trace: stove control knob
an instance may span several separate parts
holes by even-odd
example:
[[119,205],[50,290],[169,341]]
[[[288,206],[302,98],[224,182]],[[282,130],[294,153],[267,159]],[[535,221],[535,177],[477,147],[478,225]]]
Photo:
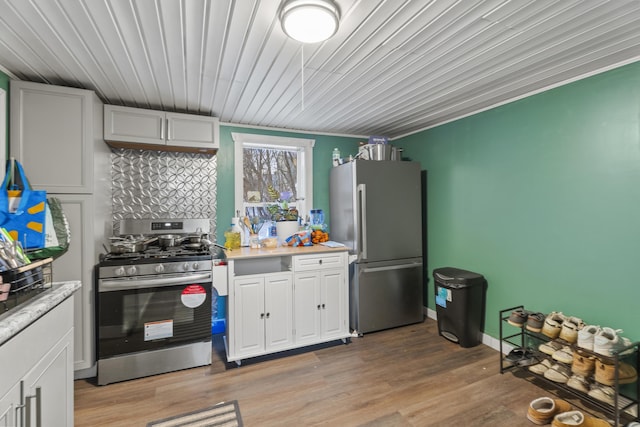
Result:
[[118,276],[123,276],[125,273],[125,268],[121,266],[115,269],[115,275]]
[[193,270],[198,270],[199,266],[198,262],[194,262],[193,265]]
[[156,273],[160,273],[164,272],[165,269],[163,265],[161,264],[158,265],[154,267],[156,268],[154,269]]
[[130,275],[135,275],[137,271],[136,267],[134,266],[132,266],[128,268],[127,273]]
[[190,266],[188,262],[185,262],[183,265],[183,270],[188,271],[189,271]]

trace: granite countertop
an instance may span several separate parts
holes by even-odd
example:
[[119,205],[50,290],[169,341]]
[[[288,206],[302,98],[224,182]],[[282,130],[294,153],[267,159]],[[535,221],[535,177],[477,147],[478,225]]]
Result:
[[44,315],[60,303],[68,298],[78,289],[82,286],[80,281],[71,281],[51,283],[51,287],[32,299],[0,315],[0,346],[4,343]]
[[253,258],[268,257],[293,255],[316,254],[320,254],[334,252],[341,252],[349,250],[345,247],[340,247],[334,248],[316,244],[312,246],[297,246],[299,247],[282,246],[274,248],[269,248],[251,249],[247,247],[238,248],[240,249],[225,250],[226,258],[230,260]]

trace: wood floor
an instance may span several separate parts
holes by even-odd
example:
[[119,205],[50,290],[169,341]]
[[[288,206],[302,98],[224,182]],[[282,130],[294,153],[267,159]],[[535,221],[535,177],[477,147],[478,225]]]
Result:
[[207,407],[222,401],[237,400],[246,427],[291,426],[464,426],[533,426],[525,417],[529,402],[535,398],[550,394],[533,384],[508,373],[500,375],[498,352],[484,345],[465,349],[438,336],[436,321],[427,318],[423,323],[365,335],[345,345],[339,342],[273,357],[244,361],[241,367],[224,362],[224,348],[220,339],[214,341],[213,365],[97,387],[91,380],[75,381],[75,426],[145,426],[148,422]]

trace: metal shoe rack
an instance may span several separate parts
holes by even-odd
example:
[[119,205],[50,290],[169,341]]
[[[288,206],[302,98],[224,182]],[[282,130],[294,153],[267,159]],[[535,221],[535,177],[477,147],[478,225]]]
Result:
[[[507,320],[512,312],[517,309],[525,310],[522,305],[500,311],[499,331],[500,329],[500,373],[517,372],[526,379],[530,381],[538,380],[535,384],[556,395],[562,393],[578,399],[583,409],[588,412],[596,410],[614,421],[614,427],[623,426],[631,421],[640,420],[638,412],[639,411],[640,381],[629,384],[622,385],[618,383],[618,369],[622,361],[635,367],[640,374],[640,361],[638,355],[640,342],[636,342],[621,351],[634,350],[630,353],[623,356],[616,355],[611,357],[604,356],[579,347],[582,354],[590,354],[601,360],[606,359],[607,364],[613,364],[616,370],[614,388],[615,392],[614,405],[596,399],[581,391],[571,388],[565,384],[552,381],[542,375],[529,371],[528,366],[522,366],[506,359],[505,349],[513,347],[529,350],[540,362],[547,358],[552,364],[559,363],[550,356],[538,350],[540,344],[551,341],[551,339],[545,335],[527,330],[524,326],[520,328],[510,325]],[[565,343],[575,351],[578,347],[573,344]],[[510,334],[511,329],[515,332]]]

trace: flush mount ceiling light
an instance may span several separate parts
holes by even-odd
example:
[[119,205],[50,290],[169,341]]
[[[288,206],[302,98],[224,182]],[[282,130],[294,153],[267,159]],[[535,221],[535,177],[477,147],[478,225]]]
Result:
[[281,9],[280,16],[281,24],[284,31],[288,36],[298,41],[305,43],[314,43],[326,40],[335,34],[338,28],[339,18],[339,10],[332,0],[289,0],[284,3]]

